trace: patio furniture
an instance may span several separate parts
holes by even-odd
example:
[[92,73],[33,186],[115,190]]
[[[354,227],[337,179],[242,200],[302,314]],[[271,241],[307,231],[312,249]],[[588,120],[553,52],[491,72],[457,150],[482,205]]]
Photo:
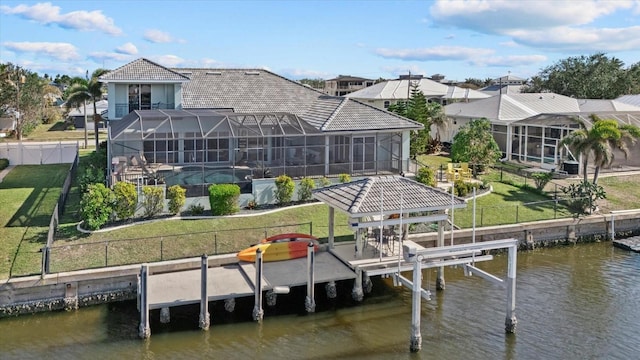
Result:
[[463,180],[471,180],[472,177],[472,173],[468,166],[468,163],[461,163],[460,165],[460,169],[458,172]]

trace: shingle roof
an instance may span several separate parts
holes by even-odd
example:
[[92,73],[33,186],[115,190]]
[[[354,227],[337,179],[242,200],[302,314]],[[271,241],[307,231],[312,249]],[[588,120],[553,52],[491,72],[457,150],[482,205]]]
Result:
[[373,177],[313,190],[313,197],[355,217],[360,216],[379,215],[382,211],[383,215],[398,213],[400,208],[407,212],[433,211],[451,208],[453,202],[455,208],[467,207],[465,201],[459,197],[453,197],[442,190],[426,186],[415,181],[401,176],[382,176]]
[[141,58],[124,65],[100,77],[101,82],[129,82],[133,81],[156,82],[160,81],[165,82],[181,82],[188,81],[189,77],[164,67],[145,58]]
[[282,112],[294,114],[315,127],[324,131],[359,130],[416,129],[422,128],[421,124],[382,110],[346,98],[329,96],[321,92],[262,69],[179,69],[183,72],[188,72],[192,80],[183,87],[183,109],[202,108],[233,108],[235,112]]

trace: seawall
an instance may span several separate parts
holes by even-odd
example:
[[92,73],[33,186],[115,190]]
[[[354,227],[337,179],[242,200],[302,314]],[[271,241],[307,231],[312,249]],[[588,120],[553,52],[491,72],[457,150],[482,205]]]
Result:
[[[117,301],[136,299],[140,264],[51,274],[42,277],[34,276],[8,279],[0,281],[0,318],[9,316],[53,310],[72,310],[81,307]],[[596,215],[575,219],[561,219],[518,224],[477,228],[475,232],[476,242],[512,238],[519,239],[521,250],[554,245],[610,240],[613,225],[616,238],[640,235],[640,210],[632,210],[612,214]],[[158,273],[200,268],[200,258],[191,258],[150,264],[150,272]],[[437,233],[409,234],[409,239],[425,246],[433,246],[437,239]],[[234,253],[209,257],[209,266],[217,266],[238,262]],[[454,231],[454,244],[472,242],[473,229],[465,229]],[[450,232],[445,232],[445,244],[449,246],[451,236]]]

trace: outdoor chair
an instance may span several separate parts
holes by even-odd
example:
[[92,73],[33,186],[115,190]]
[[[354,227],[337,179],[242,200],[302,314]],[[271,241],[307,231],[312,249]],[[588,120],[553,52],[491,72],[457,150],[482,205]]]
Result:
[[471,180],[472,176],[472,173],[468,166],[468,163],[461,163],[461,169],[459,172],[463,180]]

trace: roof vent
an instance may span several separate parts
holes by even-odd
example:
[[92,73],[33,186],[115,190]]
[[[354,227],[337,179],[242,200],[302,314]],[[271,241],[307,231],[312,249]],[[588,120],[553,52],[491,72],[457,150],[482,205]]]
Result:
[[222,72],[218,71],[210,71],[206,72],[206,75],[222,75]]
[[246,70],[245,75],[260,75],[260,72],[258,71],[247,71]]

